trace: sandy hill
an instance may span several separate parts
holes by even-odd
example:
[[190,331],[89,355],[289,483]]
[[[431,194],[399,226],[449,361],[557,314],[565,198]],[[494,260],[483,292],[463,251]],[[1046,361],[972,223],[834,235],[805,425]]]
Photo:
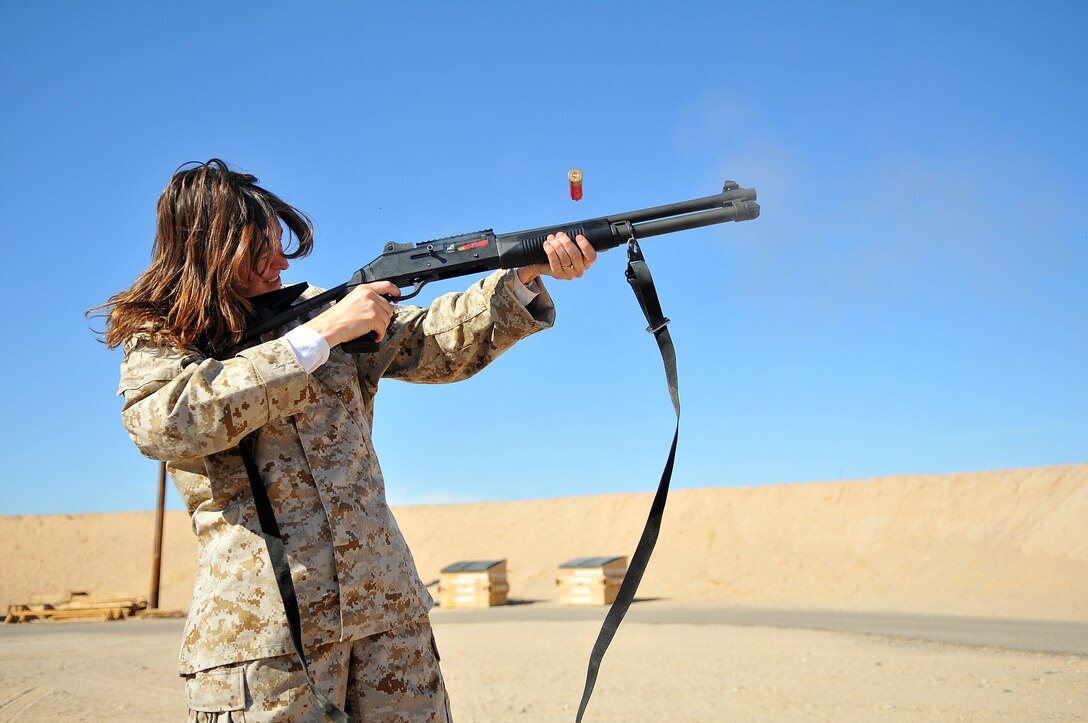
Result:
[[[856,481],[674,491],[670,496],[661,537],[639,596],[761,605],[907,611],[1088,621],[1088,464],[1074,465],[967,474],[900,476]],[[513,502],[407,507],[394,510],[425,581],[434,580],[443,565],[466,559],[507,559],[512,599],[555,600],[555,569],[563,560],[586,555],[629,555],[637,542],[650,502],[651,494],[613,494]],[[133,513],[0,517],[0,536],[6,548],[0,563],[0,611],[37,593],[75,589],[101,593],[146,594],[150,580],[153,513]],[[160,606],[187,608],[195,569],[195,545],[185,512],[169,512],[166,519]]]

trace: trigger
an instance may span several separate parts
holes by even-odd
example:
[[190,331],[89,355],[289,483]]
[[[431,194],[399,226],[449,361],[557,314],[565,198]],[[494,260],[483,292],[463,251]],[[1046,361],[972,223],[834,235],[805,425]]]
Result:
[[397,297],[387,297],[391,302],[395,303],[413,298],[419,294],[422,289],[428,282],[425,280],[418,280],[413,283],[413,288],[411,292]]

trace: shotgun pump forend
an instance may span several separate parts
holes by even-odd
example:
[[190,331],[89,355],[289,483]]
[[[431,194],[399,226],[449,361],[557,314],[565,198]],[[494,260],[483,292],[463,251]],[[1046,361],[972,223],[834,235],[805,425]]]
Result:
[[[410,291],[396,301],[411,299],[429,282],[500,269],[508,269],[548,262],[542,245],[549,235],[564,232],[572,239],[581,234],[600,252],[634,240],[732,221],[739,222],[757,218],[760,212],[755,189],[745,189],[728,180],[719,194],[620,214],[505,234],[495,234],[491,229],[412,244],[387,243],[378,257],[355,273],[348,282],[270,316],[246,330],[245,340],[249,341],[332,301],[341,299],[356,286],[385,280]],[[342,345],[348,351],[373,351],[377,347],[371,342],[356,340]],[[301,287],[288,304],[302,292]],[[289,294],[295,287],[283,290]]]

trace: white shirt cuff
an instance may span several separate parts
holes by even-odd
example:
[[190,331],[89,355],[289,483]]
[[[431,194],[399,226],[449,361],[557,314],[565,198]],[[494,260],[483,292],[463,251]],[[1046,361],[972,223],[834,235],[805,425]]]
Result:
[[540,288],[538,282],[535,278],[527,284],[523,283],[516,272],[513,275],[513,280],[511,290],[522,305],[527,307],[540,293]]
[[283,338],[294,353],[296,357],[307,373],[311,373],[322,365],[328,360],[330,352],[329,344],[319,332],[305,325],[300,325],[287,332]]

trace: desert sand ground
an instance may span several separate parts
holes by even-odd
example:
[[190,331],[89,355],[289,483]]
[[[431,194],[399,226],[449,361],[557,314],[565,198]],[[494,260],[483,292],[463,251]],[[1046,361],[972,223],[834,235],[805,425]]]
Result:
[[[586,721],[1088,721],[1088,656],[1017,651],[1006,648],[952,645],[891,637],[776,628],[635,622],[624,624],[606,656]],[[182,684],[173,671],[182,620],[134,620],[115,623],[63,623],[5,626],[0,632],[0,721],[89,721],[184,720]],[[583,685],[587,655],[599,627],[595,620],[457,621],[460,610],[435,611],[435,629],[456,721],[573,721]]]
[[[862,481],[676,491],[671,497],[661,538],[636,604],[607,654],[586,720],[755,721],[969,720],[973,721],[1088,720],[1088,525],[1088,464],[973,474],[881,478]],[[500,503],[401,508],[395,511],[425,580],[437,578],[440,567],[460,559],[507,559],[513,606],[489,611],[435,610],[433,620],[458,721],[573,720],[599,618],[555,604],[554,579],[557,563],[582,555],[630,554],[641,528],[650,495],[629,494]],[[143,620],[114,623],[38,623],[0,626],[0,720],[164,720],[184,716],[180,682],[174,672],[181,620]],[[69,589],[146,594],[150,570],[151,512],[105,515],[0,517],[0,535],[7,552],[0,561],[0,607],[35,594]],[[863,611],[966,620],[982,632],[971,644],[953,643],[916,625],[909,634],[855,629],[811,630],[811,617],[765,625],[735,623],[714,610],[837,611],[838,619],[863,619]],[[184,513],[168,513],[160,606],[186,608],[194,570],[194,546]],[[1003,635],[1015,629],[1060,631],[1034,646]],[[691,606],[708,611],[706,618],[690,618]]]

